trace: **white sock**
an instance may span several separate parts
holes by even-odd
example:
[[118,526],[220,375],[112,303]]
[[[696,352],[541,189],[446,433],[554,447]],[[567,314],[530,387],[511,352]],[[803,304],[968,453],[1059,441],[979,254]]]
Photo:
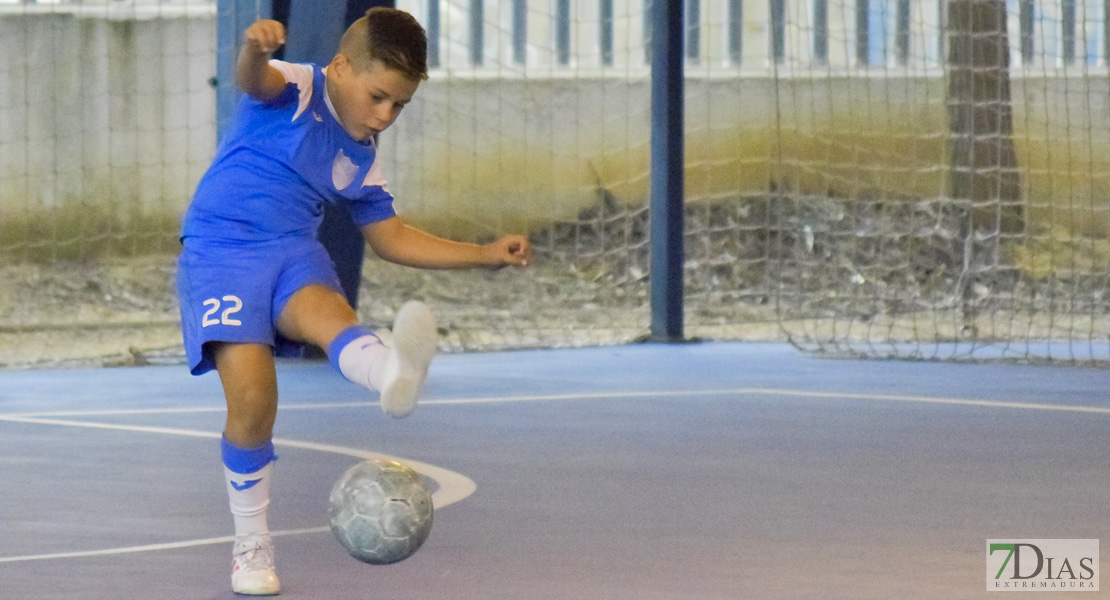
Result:
[[265,533],[269,532],[267,517],[268,507],[270,503],[270,490],[273,467],[272,461],[254,473],[241,474],[224,467],[225,478],[231,512],[233,516],[236,537],[254,533]]
[[346,379],[377,391],[381,390],[384,384],[384,376],[389,350],[375,333],[369,329],[361,326],[354,326],[341,333],[329,346],[329,359]]

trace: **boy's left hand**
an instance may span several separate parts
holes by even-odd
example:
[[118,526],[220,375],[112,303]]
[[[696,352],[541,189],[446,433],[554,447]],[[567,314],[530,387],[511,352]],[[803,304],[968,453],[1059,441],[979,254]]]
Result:
[[527,267],[531,260],[531,247],[527,237],[520,235],[507,235],[494,242],[483,246],[483,253],[487,256],[491,268],[497,269],[507,266]]

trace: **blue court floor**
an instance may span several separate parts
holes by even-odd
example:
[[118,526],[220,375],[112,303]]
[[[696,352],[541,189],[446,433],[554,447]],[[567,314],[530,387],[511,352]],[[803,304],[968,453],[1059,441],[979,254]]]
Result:
[[[987,598],[987,539],[1110,539],[1110,394],[1107,371],[1066,367],[820,359],[780,345],[706,343],[440,356],[433,364],[425,401],[409,419],[393,420],[381,413],[372,394],[346,382],[324,362],[281,362],[278,460],[270,515],[285,599],[601,600]],[[231,537],[218,443],[224,415],[218,377],[191,377],[182,365],[141,368],[0,372],[0,600],[228,599]],[[327,528],[326,501],[331,485],[354,460],[383,453],[413,465],[434,484],[437,509],[432,535],[416,556],[394,566],[367,566],[346,556]]]

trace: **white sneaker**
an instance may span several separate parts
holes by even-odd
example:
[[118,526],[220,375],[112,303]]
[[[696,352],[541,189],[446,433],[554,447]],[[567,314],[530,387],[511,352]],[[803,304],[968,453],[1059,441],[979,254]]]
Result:
[[438,338],[435,316],[427,305],[418,301],[408,301],[398,311],[393,325],[391,345],[385,368],[384,384],[380,393],[380,404],[383,411],[392,417],[399,418],[407,416],[415,410],[417,400],[422,390],[429,366],[435,354]]
[[249,595],[277,595],[280,591],[280,583],[275,573],[274,560],[274,547],[270,534],[248,534],[237,538],[233,550],[232,591],[238,594]]

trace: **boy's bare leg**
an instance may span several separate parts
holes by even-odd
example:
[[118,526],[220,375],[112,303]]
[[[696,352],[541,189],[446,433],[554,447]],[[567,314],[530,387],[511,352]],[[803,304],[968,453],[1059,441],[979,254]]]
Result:
[[275,369],[271,347],[263,344],[243,344],[221,343],[214,348],[215,362],[224,390],[227,403],[227,414],[224,435],[229,442],[241,448],[255,448],[270,441],[277,412],[278,395]]
[[393,331],[393,343],[387,347],[373,331],[358,325],[357,316],[341,293],[325,286],[311,285],[299,290],[290,298],[278,319],[278,331],[287,338],[309,342],[326,349],[332,362],[347,379],[379,391],[382,410],[394,417],[405,417],[414,410],[430,363],[435,353],[438,336],[434,315],[427,306],[419,302],[407,302],[398,312]]
[[319,285],[309,285],[295,292],[289,299],[278,318],[277,329],[285,337],[292,340],[311,343],[326,350],[331,342],[343,331],[358,324],[357,316],[343,295],[330,287]]
[[273,543],[269,533],[267,518],[274,456],[271,438],[277,410],[277,383],[272,351],[270,345],[221,343],[214,348],[215,362],[224,388],[228,409],[222,446],[225,480],[236,531],[236,542],[233,548],[232,588],[236,593],[252,595],[272,595],[280,592],[280,584],[275,572]]

